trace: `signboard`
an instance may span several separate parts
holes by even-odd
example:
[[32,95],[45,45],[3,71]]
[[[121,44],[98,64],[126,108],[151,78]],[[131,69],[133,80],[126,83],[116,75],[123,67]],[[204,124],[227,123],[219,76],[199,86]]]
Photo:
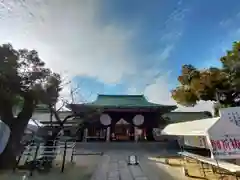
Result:
[[240,107],[230,107],[232,108],[228,108],[220,109],[220,112],[221,118],[231,122],[232,123],[239,127],[240,127]]
[[185,136],[184,139],[184,144],[188,146],[202,148],[207,148],[206,138],[203,136]]
[[240,156],[240,135],[224,135],[226,136],[219,137],[213,138],[215,137],[210,137],[211,144],[213,149],[213,156],[217,159],[232,159],[239,158]]
[[8,126],[3,122],[0,120],[0,154],[3,152],[6,147],[7,144],[10,136],[10,130]]
[[233,159],[240,158],[240,107],[233,107],[229,108],[225,108],[220,110],[220,119],[218,123],[212,127],[209,133],[209,137],[213,151],[212,153],[213,153],[214,158],[219,159]]

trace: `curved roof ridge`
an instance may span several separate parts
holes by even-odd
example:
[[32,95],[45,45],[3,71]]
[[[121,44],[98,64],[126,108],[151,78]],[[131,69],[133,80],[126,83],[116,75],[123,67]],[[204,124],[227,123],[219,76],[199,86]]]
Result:
[[105,94],[98,94],[98,98],[100,96],[105,96],[112,97],[110,96],[117,97],[145,97],[144,94],[136,94],[132,95],[124,94],[107,94],[109,95]]
[[92,102],[87,103],[83,103],[82,105],[94,107],[113,108],[138,108],[157,109],[166,109],[165,112],[165,113],[173,110],[177,108],[177,106],[169,105],[165,105],[149,102],[145,96],[143,95],[110,95],[102,94],[104,95],[98,94],[97,99]]

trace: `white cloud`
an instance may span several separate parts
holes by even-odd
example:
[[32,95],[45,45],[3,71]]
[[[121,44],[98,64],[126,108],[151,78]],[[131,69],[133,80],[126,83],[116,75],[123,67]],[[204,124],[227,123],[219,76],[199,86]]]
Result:
[[171,98],[169,85],[168,78],[167,76],[161,76],[152,84],[148,85],[145,89],[144,93],[148,100],[152,102],[169,105],[176,104],[172,98]]
[[24,47],[37,49],[40,55],[47,64],[50,67],[55,71],[65,73],[72,77],[78,75],[84,75],[96,78],[101,81],[107,83],[114,83],[119,81],[125,74],[132,74],[136,72],[137,65],[134,57],[130,51],[129,48],[131,38],[134,34],[131,30],[121,27],[116,24],[102,24],[99,18],[101,13],[100,2],[91,0],[75,1],[70,2],[62,0],[44,1],[27,1],[23,4],[11,0],[3,5],[0,12],[1,20],[0,18],[1,31],[0,36],[1,42],[12,42],[15,47],[22,48]]
[[[61,92],[59,99],[59,100],[56,105],[57,109],[63,106],[66,102],[68,103],[72,102],[71,92],[72,86],[71,88],[71,84],[66,84]],[[64,111],[66,108],[63,107]]]
[[225,20],[220,21],[219,25],[222,27],[226,28],[230,26],[232,23],[233,19],[229,18],[227,19],[223,19]]
[[142,94],[140,93],[139,93],[138,89],[134,87],[131,87],[127,89],[127,94],[131,95]]
[[[168,76],[160,76],[154,83],[147,86],[144,93],[148,100],[151,102],[167,105],[176,105],[176,102],[171,98],[170,88],[169,85],[170,85]],[[186,107],[179,105],[177,105],[178,107],[175,111],[191,112],[202,111],[208,111],[212,112],[213,108],[213,103],[209,101],[200,101],[198,104],[193,107]]]
[[[123,27],[116,24],[103,24],[99,17],[101,14],[101,3],[97,1],[91,0],[73,1],[69,2],[64,0],[21,1],[9,0],[0,3],[0,23],[1,27],[0,34],[0,43],[12,43],[15,48],[23,48],[36,49],[40,56],[53,71],[61,73],[70,80],[75,76],[79,76],[83,75],[95,78],[105,83],[114,83],[119,82],[125,75],[137,73],[137,62],[135,57],[130,51],[130,41],[134,34],[132,30]],[[68,85],[61,91],[61,97],[68,100],[70,95],[70,85]]]
[[200,101],[193,107],[185,107],[178,105],[178,109],[175,110],[178,111],[189,112],[204,111],[208,111],[212,113],[213,113],[213,102],[211,101]]
[[[0,43],[11,42],[17,48],[33,48],[37,50],[42,58],[50,68],[65,75],[70,80],[75,76],[79,76],[83,75],[95,78],[105,83],[114,83],[118,82],[128,75],[137,77],[140,86],[145,86],[150,83],[145,89],[145,93],[149,99],[165,104],[175,103],[170,97],[167,79],[159,79],[153,83],[152,79],[159,74],[159,69],[151,69],[145,70],[139,69],[138,62],[140,58],[138,54],[131,53],[131,41],[136,33],[134,29],[129,29],[114,23],[108,24],[104,24],[99,16],[101,15],[101,2],[93,0],[74,0],[70,2],[63,0],[47,0],[35,1],[31,0],[21,1],[10,0],[0,4],[0,23],[1,27],[0,34]],[[160,34],[163,35],[161,41],[165,46],[159,50],[158,54],[154,54],[156,60],[167,60],[174,47],[174,43],[178,40],[182,33],[182,23],[187,11],[188,10],[179,8],[173,11],[167,19],[165,23],[166,29]],[[71,86],[66,86],[62,92],[61,96],[69,99]],[[132,93],[139,92],[139,86],[131,86]],[[143,78],[139,78],[139,71],[140,71]]]
[[170,45],[166,46],[166,48],[164,48],[159,57],[160,60],[165,60],[169,58],[170,54],[172,51],[174,47],[174,45],[172,44],[168,44]]

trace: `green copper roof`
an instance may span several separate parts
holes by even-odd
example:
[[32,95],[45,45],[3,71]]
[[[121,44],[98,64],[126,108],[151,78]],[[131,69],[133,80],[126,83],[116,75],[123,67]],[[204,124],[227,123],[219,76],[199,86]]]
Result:
[[148,102],[144,96],[145,95],[98,95],[97,99],[94,101],[93,102],[84,104],[84,105],[89,106],[93,106],[107,108],[164,108],[169,109],[169,111],[176,109],[176,106],[172,106],[157,104],[149,102]]
[[154,106],[158,107],[159,105],[160,104],[156,104],[148,102],[144,96],[142,95],[98,95],[97,99],[93,102],[90,104],[105,106],[115,106],[132,107],[138,106],[145,107]]

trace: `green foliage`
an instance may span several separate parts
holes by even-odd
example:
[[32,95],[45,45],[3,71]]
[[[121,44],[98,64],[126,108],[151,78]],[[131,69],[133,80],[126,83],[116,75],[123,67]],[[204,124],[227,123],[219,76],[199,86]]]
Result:
[[[61,87],[60,88],[61,80],[60,75],[52,72],[51,70],[45,67],[45,64],[40,58],[37,51],[33,50],[22,49],[18,50],[14,49],[11,44],[4,44],[0,46],[0,117],[4,116],[8,113],[10,117],[10,110],[15,106],[25,107],[23,106],[29,107],[22,110],[29,111],[28,114],[32,114],[33,107],[40,102],[47,104],[55,104],[57,101]],[[28,106],[26,106],[26,102],[28,102]]]
[[[16,50],[9,44],[0,45],[0,119],[10,127],[11,131],[11,137],[8,142],[7,146],[4,151],[0,156],[0,160],[3,164],[0,163],[0,168],[12,168],[16,163],[16,155],[20,146],[20,142],[30,118],[31,118],[37,104],[44,103],[50,108],[56,103],[59,95],[61,80],[60,75],[52,72],[51,70],[45,67],[45,63],[40,58],[37,51],[24,49]],[[16,107],[22,108],[16,116]]]
[[181,74],[178,78],[180,85],[172,91],[172,96],[175,101],[180,104],[186,106],[193,106],[200,100],[208,101],[209,100],[214,101],[218,101],[217,94],[220,92],[224,92],[227,99],[223,101],[225,106],[230,106],[234,104],[234,99],[237,95],[236,92],[240,92],[240,42],[234,42],[233,45],[232,50],[226,52],[226,55],[220,58],[222,64],[222,68],[211,67],[207,69],[197,69],[191,65],[183,65]]

